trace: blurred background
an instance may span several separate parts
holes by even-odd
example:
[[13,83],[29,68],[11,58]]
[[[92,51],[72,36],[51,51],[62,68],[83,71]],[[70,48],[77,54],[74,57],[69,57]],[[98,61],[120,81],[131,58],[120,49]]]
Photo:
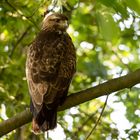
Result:
[[[140,68],[140,0],[79,0],[23,0],[1,0],[0,3],[0,122],[1,122],[24,110],[29,107],[29,96],[25,74],[25,65],[27,48],[32,42],[35,37],[40,30],[43,15],[47,8],[51,9],[60,10],[68,16],[70,23],[68,31],[73,41],[77,51],[77,72],[74,77],[68,94],[70,94],[92,87],[110,79],[119,77],[137,69]],[[140,83],[130,89],[125,89],[114,93],[110,95],[104,112],[99,124],[94,132],[90,137],[89,140],[136,140],[140,139]],[[54,130],[49,132],[49,138],[47,138],[47,133],[36,136],[31,132],[31,123],[25,125],[0,138],[2,140],[42,140],[46,139],[51,140],[84,140],[86,136],[92,129],[100,114],[104,104],[106,97],[98,98],[58,113],[58,127]]]

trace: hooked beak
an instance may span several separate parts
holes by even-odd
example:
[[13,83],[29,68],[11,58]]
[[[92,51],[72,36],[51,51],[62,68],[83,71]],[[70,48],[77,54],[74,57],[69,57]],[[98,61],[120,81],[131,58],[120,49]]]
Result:
[[68,21],[66,20],[64,20],[62,24],[62,25],[64,28],[68,28]]

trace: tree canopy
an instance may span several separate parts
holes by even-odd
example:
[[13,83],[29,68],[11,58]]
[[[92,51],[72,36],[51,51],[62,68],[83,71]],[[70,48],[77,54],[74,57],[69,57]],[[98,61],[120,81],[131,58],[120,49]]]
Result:
[[[68,107],[62,106],[62,110],[69,108],[69,109],[58,113],[58,123],[64,135],[64,139],[77,139],[84,140],[94,126],[100,115],[106,98],[95,98],[104,95],[112,93],[109,97],[107,104],[101,119],[95,130],[88,139],[103,140],[114,140],[118,139],[123,140],[135,140],[140,138],[140,108],[139,96],[140,88],[139,82],[140,76],[139,64],[140,60],[140,0],[79,0],[23,0],[1,0],[0,5],[0,106],[0,124],[9,118],[13,118],[14,115],[19,114],[27,109],[28,113],[29,104],[30,100],[26,81],[25,70],[25,65],[27,48],[32,42],[37,34],[40,30],[43,15],[47,8],[50,9],[59,9],[68,16],[70,24],[68,30],[69,33],[73,41],[77,51],[77,70],[69,90],[69,96],[66,101],[66,106],[68,103]],[[31,132],[31,124],[29,123],[7,134],[2,137],[2,139],[35,139],[42,140],[48,136],[43,134],[36,136]],[[124,121],[120,126],[116,116],[116,115]],[[109,85],[106,87],[102,86],[104,82]],[[109,80],[115,78],[120,79],[117,81]],[[80,101],[80,97],[83,102],[73,103]],[[97,88],[99,84],[98,92],[96,92]],[[74,105],[70,105],[69,100]],[[79,98],[77,98],[79,92],[80,94]],[[79,105],[72,108],[69,107]],[[28,118],[29,122],[32,118]],[[89,91],[89,88],[94,89]],[[52,139],[51,134],[49,139]],[[85,98],[90,96],[91,98]]]

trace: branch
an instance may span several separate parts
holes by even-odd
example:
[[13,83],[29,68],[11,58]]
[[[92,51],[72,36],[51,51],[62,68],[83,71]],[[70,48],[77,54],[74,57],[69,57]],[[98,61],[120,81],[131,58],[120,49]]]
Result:
[[34,15],[36,11],[35,10],[31,16],[27,16],[23,15],[20,11],[19,13],[19,9],[18,11],[8,0],[5,0],[5,1],[12,9],[18,13],[18,15],[27,19],[29,20],[27,21],[29,21],[39,30],[40,30],[36,23],[31,19],[33,15]]
[[21,36],[14,45],[9,55],[10,59],[12,57],[15,50],[19,43],[22,41],[29,31],[31,27],[32,26],[28,26],[26,30],[25,30]]
[[109,93],[106,98],[106,100],[101,112],[99,117],[96,122],[94,126],[87,136],[85,140],[88,140],[91,135],[95,130],[97,126],[98,125],[101,118],[105,109],[108,99]]
[[[136,71],[121,77],[110,80],[94,87],[78,92],[74,94],[69,95],[66,99],[66,100],[63,105],[58,108],[58,111],[61,111],[67,109],[85,102],[98,97],[109,94],[116,91],[126,88],[130,88],[139,83],[140,83],[140,69],[136,70]],[[9,119],[1,123],[0,124],[0,136],[2,136],[19,127],[20,127],[25,124],[30,122],[32,120],[32,116],[29,110],[29,109],[26,110]]]

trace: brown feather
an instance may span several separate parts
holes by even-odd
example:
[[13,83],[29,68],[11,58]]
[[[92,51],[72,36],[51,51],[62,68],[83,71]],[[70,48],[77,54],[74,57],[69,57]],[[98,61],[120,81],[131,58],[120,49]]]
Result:
[[[71,39],[67,33],[66,32],[66,27],[61,26],[60,24],[56,22],[56,18],[62,20],[66,20],[65,16],[60,14],[56,15],[54,14],[49,16],[46,20],[40,33],[39,33],[34,41],[30,47],[28,52],[26,66],[26,73],[29,90],[31,98],[31,110],[33,114],[33,130],[36,132],[41,130],[44,131],[55,128],[56,124],[56,114],[58,106],[62,104],[65,99],[67,95],[69,86],[76,69],[76,55],[74,46]],[[51,20],[52,17],[52,22]]]

